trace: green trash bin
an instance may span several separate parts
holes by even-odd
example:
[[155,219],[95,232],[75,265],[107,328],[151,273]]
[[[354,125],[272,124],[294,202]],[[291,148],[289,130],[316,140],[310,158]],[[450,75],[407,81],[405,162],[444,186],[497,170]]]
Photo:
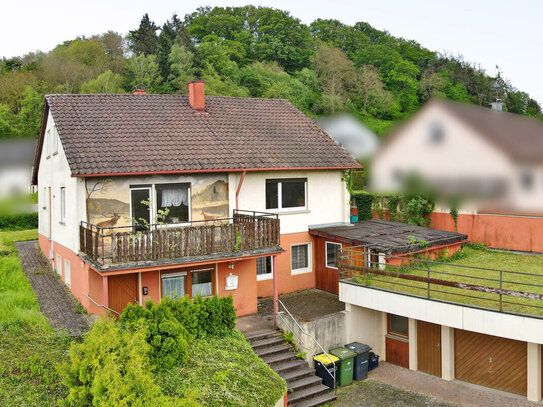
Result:
[[339,358],[340,360],[338,371],[338,382],[339,386],[343,386],[351,384],[353,380],[354,360],[356,353],[344,347],[340,347],[329,350],[329,354],[333,355]]

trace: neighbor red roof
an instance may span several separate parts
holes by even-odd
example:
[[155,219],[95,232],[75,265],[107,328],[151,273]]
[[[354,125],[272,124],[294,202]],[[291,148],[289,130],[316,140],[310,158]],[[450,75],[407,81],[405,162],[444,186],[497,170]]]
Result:
[[[168,95],[96,94],[80,95],[62,94],[58,95],[47,95],[44,116],[50,111],[57,127],[73,176],[117,175],[139,173],[167,173],[201,171],[287,169],[305,169],[348,168],[359,167],[358,163],[316,125],[286,100],[206,96],[206,113],[200,115],[189,106],[188,95]],[[41,147],[39,142],[36,164],[38,164]],[[35,165],[34,181],[39,166]]]

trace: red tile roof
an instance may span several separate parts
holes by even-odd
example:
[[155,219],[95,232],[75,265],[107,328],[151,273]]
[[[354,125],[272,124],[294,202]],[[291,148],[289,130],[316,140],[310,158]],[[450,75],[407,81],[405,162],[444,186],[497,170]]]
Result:
[[[236,170],[353,168],[360,166],[351,156],[302,113],[286,100],[206,96],[206,114],[196,113],[189,105],[187,95],[165,95],[97,94],[79,95],[61,94],[46,96],[45,117],[49,109],[56,124],[73,176],[116,175],[138,173],[167,173],[199,171],[221,171]],[[40,146],[35,161],[39,164]],[[34,176],[36,180],[37,165]]]

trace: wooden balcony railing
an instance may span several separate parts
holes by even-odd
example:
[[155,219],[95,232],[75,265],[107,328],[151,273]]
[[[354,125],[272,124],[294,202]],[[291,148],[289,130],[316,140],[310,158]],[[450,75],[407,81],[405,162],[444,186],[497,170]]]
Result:
[[160,261],[196,257],[235,253],[278,247],[280,243],[280,223],[277,215],[259,212],[236,210],[232,218],[228,218],[190,222],[179,225],[151,225],[147,228],[128,226],[103,228],[86,222],[80,222],[80,250],[90,259],[102,266],[118,266],[132,263]]

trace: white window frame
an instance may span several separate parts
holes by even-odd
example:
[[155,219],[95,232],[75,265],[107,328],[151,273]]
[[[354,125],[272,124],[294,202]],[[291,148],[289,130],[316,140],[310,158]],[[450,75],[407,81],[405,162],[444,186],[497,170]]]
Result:
[[[184,277],[185,279],[184,284],[185,292],[183,295],[183,297],[187,295],[186,290],[187,292],[187,285],[186,287],[188,272],[186,271],[182,272],[179,272],[163,274],[161,272],[160,279],[160,297],[162,300],[164,294],[163,291],[163,279],[171,278]],[[179,297],[177,298],[183,298],[181,297],[177,296]]]
[[48,129],[46,133],[45,140],[46,155],[46,159],[49,159],[51,155],[52,151],[52,150],[51,129]]
[[64,280],[65,284],[69,287],[71,287],[71,265],[69,260],[65,259],[64,260]]
[[56,125],[53,126],[52,137],[53,137],[52,142],[53,143],[52,154],[54,155],[58,154],[59,144],[59,138],[58,131]]
[[62,274],[62,259],[61,255],[57,253],[56,256],[55,271],[56,269],[57,274],[61,276]]
[[151,187],[132,187],[128,190],[130,190],[130,206],[129,204],[130,222],[131,226],[135,226],[134,223],[132,207],[132,191],[139,190],[148,190],[149,192],[149,199],[151,200],[149,209],[150,213],[149,219],[149,223],[152,224],[154,223],[153,209],[154,205],[153,186],[149,186]]
[[173,227],[185,226],[189,225],[192,220],[191,205],[191,199],[192,183],[186,182],[167,182],[163,183],[157,183],[151,185],[152,191],[152,214],[152,223],[157,224],[158,207],[157,192],[156,185],[180,184],[188,184],[188,220],[185,222],[166,224],[159,226],[164,228]]
[[[305,196],[304,198],[305,204],[304,206],[288,208],[282,208],[282,183],[281,179],[270,178],[265,180],[265,190],[264,192],[266,196],[266,186],[269,180],[276,181],[278,185],[277,192],[277,196],[278,208],[266,208],[266,210],[276,213],[286,213],[293,212],[308,211],[308,194],[307,189],[308,179],[302,176],[299,181],[304,180],[304,192]],[[297,178],[285,178],[285,180],[294,180]]]
[[61,224],[65,224],[66,218],[66,188],[64,187],[60,187],[60,195],[59,193],[60,201],[60,222]]
[[[259,259],[266,259],[269,257],[271,258],[271,272],[269,273],[264,274],[260,274],[260,276],[257,272],[257,281],[263,281],[273,279],[274,272],[273,263],[273,256],[265,256],[267,257],[261,257],[256,259],[256,260],[258,264]],[[258,266],[257,269],[258,271]]]
[[[328,262],[328,252],[327,248],[329,244],[339,246],[338,253],[339,255],[339,249],[343,248],[341,243],[327,241],[326,240],[324,249],[325,251],[325,257],[324,255],[325,261],[325,267],[328,268],[337,270],[339,268],[336,266],[330,266]],[[336,262],[338,260],[336,256]]]
[[[312,272],[312,243],[310,242],[306,242],[302,243],[290,244],[290,261],[291,275],[295,275],[308,273]],[[308,258],[307,260],[308,266],[304,268],[297,269],[293,269],[292,266],[292,248],[296,246],[305,246],[303,245],[307,245],[308,248],[307,253]]]

